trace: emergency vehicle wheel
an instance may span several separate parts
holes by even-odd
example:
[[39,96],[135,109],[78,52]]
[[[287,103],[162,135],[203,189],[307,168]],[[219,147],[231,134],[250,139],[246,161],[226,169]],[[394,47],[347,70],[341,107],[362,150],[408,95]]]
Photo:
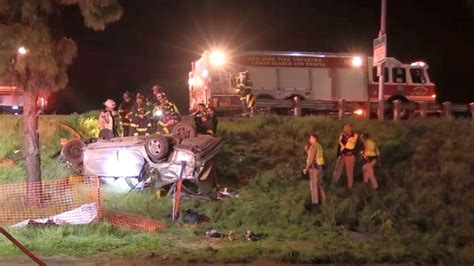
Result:
[[80,165],[83,161],[83,150],[86,146],[84,142],[82,140],[78,139],[72,139],[67,142],[63,147],[61,153],[64,159],[73,166],[76,167]]
[[178,122],[173,128],[172,131],[173,135],[177,137],[180,140],[195,137],[196,133],[196,131],[193,125],[188,122],[184,121],[180,121],[182,122]]
[[145,147],[147,154],[153,162],[157,163],[167,155],[169,149],[169,145],[168,141],[165,137],[158,135],[148,137]]

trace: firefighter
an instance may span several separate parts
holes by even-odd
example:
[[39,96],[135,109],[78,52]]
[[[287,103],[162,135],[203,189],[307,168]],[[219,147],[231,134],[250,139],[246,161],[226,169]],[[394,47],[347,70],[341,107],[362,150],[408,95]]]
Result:
[[153,99],[155,100],[157,99],[157,95],[161,93],[162,93],[162,89],[161,86],[155,83],[152,87],[151,91],[152,90]]
[[380,153],[376,143],[370,137],[368,133],[361,134],[361,139],[363,144],[363,148],[361,152],[362,156],[364,160],[364,164],[362,168],[363,175],[363,179],[364,183],[371,183],[372,188],[375,190],[379,187],[374,173],[374,168],[379,160],[380,156]]
[[123,95],[123,102],[119,105],[118,114],[119,112],[120,121],[122,128],[122,135],[123,137],[130,136],[130,125],[132,113],[133,104],[132,100],[133,96],[129,91],[126,91]]
[[116,106],[115,100],[109,99],[103,103],[105,107],[105,109],[100,112],[98,122],[100,131],[99,134],[99,138],[104,139],[109,139],[113,138],[118,135],[116,129],[116,114],[114,110]]
[[252,117],[254,113],[255,107],[256,104],[254,95],[252,93],[252,84],[250,81],[250,79],[248,71],[244,71],[246,72],[240,72],[238,75],[238,82],[236,88],[238,94],[239,94],[242,107],[242,112],[243,110],[242,116],[247,116]]
[[133,117],[131,125],[133,136],[146,136],[150,135],[152,125],[150,119],[146,116],[146,112],[145,108],[139,108],[137,112],[137,116]]
[[181,120],[181,116],[177,107],[174,103],[170,102],[164,92],[157,94],[157,99],[159,100],[160,104],[156,106],[153,113],[159,118],[157,125],[158,128],[157,131],[158,134],[169,134],[175,124]]
[[159,106],[159,100],[157,99],[158,93],[159,95],[162,91],[162,90],[161,86],[156,83],[152,86],[151,91],[152,93],[151,100],[147,101],[147,108],[149,112],[150,110],[150,118],[152,125],[152,131],[155,132],[156,132],[157,128],[157,124],[159,120],[154,114],[155,107],[158,106]]
[[146,116],[148,116],[152,113],[146,109],[145,97],[141,93],[137,93],[136,97],[136,101],[132,108],[132,120],[133,118],[133,117],[138,116],[138,110],[142,108],[144,108],[146,112]]
[[309,136],[309,146],[307,145],[305,146],[305,150],[307,153],[306,165],[302,172],[306,175],[309,174],[311,197],[311,201],[314,209],[319,203],[325,201],[326,195],[322,185],[323,170],[324,164],[324,155],[322,146],[318,142],[318,137],[315,133]]
[[202,103],[200,103],[199,105],[198,103],[197,111],[193,114],[195,123],[196,131],[197,134],[206,134],[207,129],[206,131],[205,123],[207,122],[206,105]]
[[356,159],[356,149],[358,145],[358,134],[352,131],[352,125],[347,124],[343,127],[343,131],[338,140],[338,144],[337,155],[338,157],[335,170],[333,174],[333,182],[336,183],[338,182],[342,173],[344,166],[346,170],[347,180],[347,187],[352,190],[353,182],[353,172]]
[[210,129],[207,130],[207,133],[213,136],[214,136],[217,134],[218,120],[214,110],[212,107],[208,107],[207,110],[208,119],[210,123]]
[[202,103],[198,105],[198,110],[193,114],[194,116],[196,131],[196,133],[201,134],[206,134],[208,135],[215,136],[217,128],[218,121],[214,111],[211,107],[206,107],[206,105]]

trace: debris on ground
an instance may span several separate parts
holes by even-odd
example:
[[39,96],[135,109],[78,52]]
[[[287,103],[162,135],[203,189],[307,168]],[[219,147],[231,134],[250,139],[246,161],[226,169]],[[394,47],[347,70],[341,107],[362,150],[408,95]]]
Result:
[[214,229],[206,231],[205,235],[209,237],[218,238],[222,238],[223,236],[224,235],[220,232]]
[[235,235],[233,231],[234,230],[230,230],[227,235],[228,240],[233,241],[235,240]]
[[222,187],[224,188],[219,189],[217,193],[217,199],[220,200],[224,198],[239,198],[239,194],[236,192],[226,187]]
[[210,219],[209,218],[190,209],[186,210],[185,210],[182,215],[182,219],[183,223],[188,224],[197,224],[202,223],[209,222]]
[[43,218],[25,220],[16,224],[12,225],[13,228],[18,228],[25,227],[29,225],[82,225],[89,224],[97,220],[99,213],[97,203],[90,203],[88,204],[84,204],[74,209],[51,216]]
[[245,239],[248,241],[256,241],[257,239],[255,233],[250,230],[247,230],[245,234]]
[[11,159],[6,158],[2,158],[1,160],[0,158],[0,165],[8,167],[13,167],[15,165],[15,161]]

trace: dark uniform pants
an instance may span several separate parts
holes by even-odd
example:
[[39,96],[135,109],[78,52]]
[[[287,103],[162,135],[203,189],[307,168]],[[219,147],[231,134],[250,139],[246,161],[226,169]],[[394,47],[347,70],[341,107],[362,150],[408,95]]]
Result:
[[128,124],[124,125],[122,125],[122,133],[123,137],[131,136],[130,127],[130,125]]

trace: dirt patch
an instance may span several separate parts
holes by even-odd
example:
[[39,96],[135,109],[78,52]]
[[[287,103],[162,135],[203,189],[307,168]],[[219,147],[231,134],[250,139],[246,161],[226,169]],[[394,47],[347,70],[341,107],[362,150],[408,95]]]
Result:
[[[232,266],[254,266],[258,265],[265,266],[278,266],[291,265],[295,266],[300,265],[302,266],[306,264],[294,264],[278,263],[262,261],[258,261],[250,263],[241,263],[226,264],[218,263],[214,264],[210,263],[188,262],[172,261],[165,261],[160,258],[126,258],[116,259],[118,258],[110,259],[96,259],[78,258],[63,256],[55,256],[51,257],[45,257],[41,259],[49,266],[79,265],[84,266],[112,266],[133,265],[140,266],[144,265],[179,266],[217,266],[221,265]],[[11,257],[9,258],[1,258],[0,266],[14,266],[37,265],[25,257]]]

